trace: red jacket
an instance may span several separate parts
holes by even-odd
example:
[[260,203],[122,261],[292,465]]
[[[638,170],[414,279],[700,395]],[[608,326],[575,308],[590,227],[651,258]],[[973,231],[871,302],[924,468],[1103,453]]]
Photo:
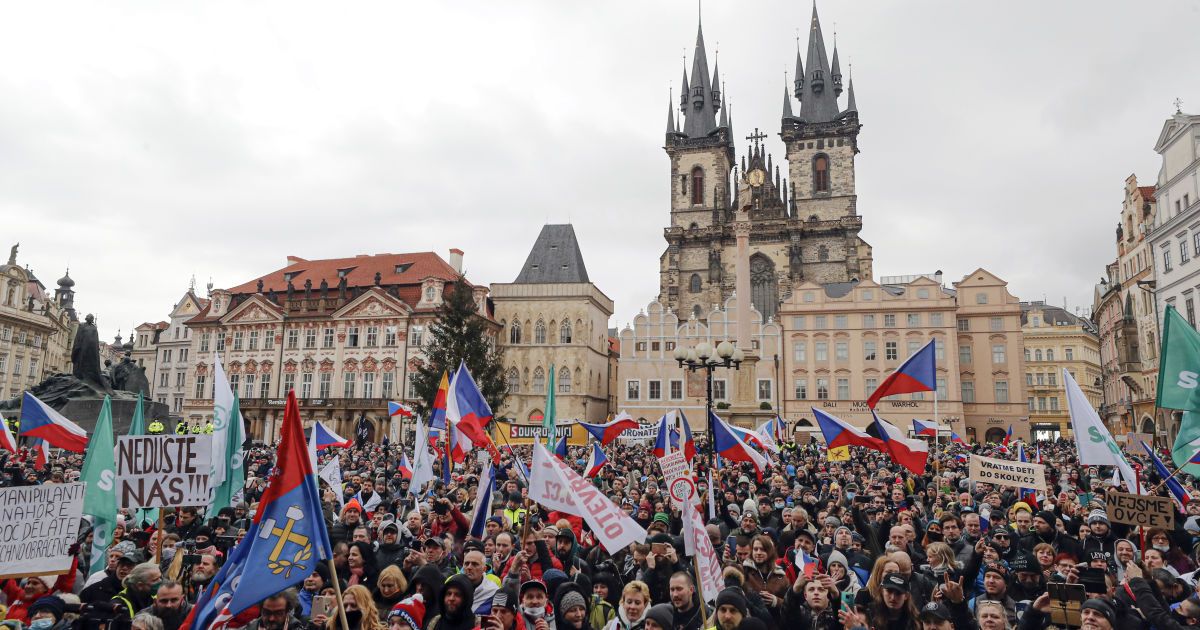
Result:
[[460,543],[464,541],[470,528],[470,524],[457,506],[453,506],[450,511],[451,519],[450,523],[444,523],[435,515],[431,522],[430,527],[431,535],[436,536],[448,534],[453,537],[454,541]]
[[26,625],[30,624],[28,608],[40,597],[72,592],[75,584],[78,561],[78,557],[74,557],[70,569],[65,573],[59,576],[54,584],[48,591],[41,595],[35,596],[27,594],[16,579],[8,579],[3,582],[2,589],[8,600],[9,606],[6,619],[11,620],[17,620]]

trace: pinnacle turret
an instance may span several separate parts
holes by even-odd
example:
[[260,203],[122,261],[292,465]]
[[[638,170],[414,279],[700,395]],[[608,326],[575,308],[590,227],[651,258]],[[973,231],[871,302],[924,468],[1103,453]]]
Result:
[[832,59],[831,76],[835,97],[840,96],[843,90],[842,74],[840,70],[840,67],[837,48],[835,42]]
[[783,112],[782,117],[786,119],[794,117],[791,102],[791,98],[787,88],[786,81],[785,82],[783,100]]

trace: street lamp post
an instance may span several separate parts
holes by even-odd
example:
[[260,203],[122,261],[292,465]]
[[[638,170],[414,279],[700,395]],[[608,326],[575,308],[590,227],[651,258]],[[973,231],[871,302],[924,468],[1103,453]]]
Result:
[[710,448],[714,448],[712,416],[713,398],[713,373],[715,369],[722,368],[740,370],[740,365],[743,361],[743,354],[741,349],[737,348],[730,341],[722,341],[715,348],[707,342],[701,342],[691,349],[687,349],[677,346],[673,356],[680,368],[685,368],[689,371],[704,370],[706,382],[706,423]]

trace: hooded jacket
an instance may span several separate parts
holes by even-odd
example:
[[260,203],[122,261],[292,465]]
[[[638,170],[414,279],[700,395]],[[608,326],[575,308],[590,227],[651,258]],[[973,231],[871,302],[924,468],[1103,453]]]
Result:
[[576,592],[584,599],[585,611],[580,630],[592,630],[589,619],[592,605],[591,594],[584,591],[579,584],[572,582],[565,582],[557,587],[553,600],[553,606],[555,613],[555,625],[558,630],[574,630],[575,626],[566,621],[564,617],[565,612],[561,604],[563,597],[570,592]]
[[446,581],[439,598],[439,604],[443,603],[446,593],[452,589],[460,591],[462,598],[461,608],[453,612],[445,610],[443,605],[441,614],[432,620],[426,630],[473,630],[477,624],[477,620],[473,610],[473,604],[474,588],[469,579],[464,574],[456,574]]
[[441,594],[445,579],[441,571],[434,565],[427,564],[421,566],[416,572],[411,580],[407,595],[411,595],[417,592],[417,586],[424,583],[430,590],[429,596],[424,597],[426,611],[421,625],[425,628],[439,614],[441,606]]

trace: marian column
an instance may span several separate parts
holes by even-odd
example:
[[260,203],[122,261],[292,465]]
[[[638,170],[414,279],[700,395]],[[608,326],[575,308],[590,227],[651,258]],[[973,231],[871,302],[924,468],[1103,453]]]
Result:
[[735,281],[737,326],[736,345],[745,353],[749,353],[751,349],[751,294],[749,260],[749,239],[751,228],[747,209],[743,208],[737,212],[733,227],[736,240],[736,272]]
[[738,209],[733,225],[736,242],[735,276],[736,316],[736,346],[743,352],[743,362],[737,372],[732,375],[735,388],[731,397],[733,402],[732,419],[741,426],[752,426],[758,406],[756,384],[758,353],[752,346],[753,317],[751,292],[749,239],[751,230],[749,211],[751,200],[751,191],[748,183],[743,183],[738,190]]

